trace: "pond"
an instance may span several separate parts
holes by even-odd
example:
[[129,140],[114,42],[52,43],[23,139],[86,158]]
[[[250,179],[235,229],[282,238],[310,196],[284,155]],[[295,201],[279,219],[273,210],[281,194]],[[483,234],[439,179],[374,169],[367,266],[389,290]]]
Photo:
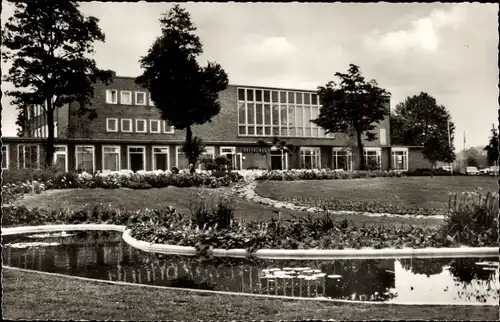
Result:
[[111,232],[68,232],[64,233],[28,234],[1,237],[4,265],[14,267],[112,281],[121,281],[162,286],[284,296],[368,301],[392,303],[456,304],[460,303],[498,305],[500,290],[498,267],[498,257],[486,258],[401,259],[310,261],[259,260],[254,262],[238,259],[218,259],[204,260],[194,257],[171,256],[147,253],[129,246],[121,239],[121,233]]

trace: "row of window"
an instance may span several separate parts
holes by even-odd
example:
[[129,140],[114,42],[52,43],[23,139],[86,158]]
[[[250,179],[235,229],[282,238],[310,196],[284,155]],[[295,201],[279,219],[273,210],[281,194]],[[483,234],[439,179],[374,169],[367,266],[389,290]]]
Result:
[[[40,149],[38,144],[18,144],[17,149],[17,168],[40,168]],[[95,173],[95,147],[91,145],[79,145],[75,147],[76,169]],[[102,146],[102,171],[119,171],[121,167],[121,146]],[[127,146],[127,168],[136,171],[146,169],[146,148],[142,146]],[[321,169],[321,148],[307,147],[300,147],[300,158],[301,168],[310,169]],[[170,150],[168,146],[152,146],[152,152],[153,170],[163,170],[170,169]],[[333,160],[333,169],[352,170],[352,153],[350,149],[338,148],[333,148],[332,154]],[[394,170],[408,171],[408,150],[404,148],[392,148],[392,166]],[[374,169],[381,169],[381,148],[365,148],[364,155],[368,167]],[[55,145],[54,162],[62,171],[68,171],[67,145]],[[220,155],[231,157],[234,169],[242,169],[243,161],[242,153],[236,153],[236,147],[220,147]],[[176,152],[175,165],[180,168],[189,168],[188,161],[180,146],[176,146]],[[2,145],[2,169],[7,169],[9,162],[8,145]],[[202,157],[215,158],[215,147],[206,147]],[[284,167],[288,169],[288,158],[285,153]]]
[[123,90],[119,91],[114,89],[106,90],[106,104],[118,104],[118,98],[120,98],[120,104],[125,105],[137,105],[144,106],[148,105],[147,98],[149,95],[149,105],[152,106],[154,105],[151,98],[151,94],[147,95],[147,92],[138,91],[132,92],[134,91],[129,91]]
[[[134,129],[132,119],[124,118],[120,119],[116,118],[106,118],[106,132],[118,132],[119,130],[123,133],[132,133],[135,129],[135,133],[148,133],[147,119],[135,119],[135,127]],[[163,131],[164,134],[174,134],[174,127],[168,125],[166,121],[159,120],[155,119],[149,119],[149,133],[160,133]],[[119,121],[120,123],[120,130],[119,127]]]
[[[32,137],[43,138],[48,137],[48,125],[45,125],[34,129],[31,135]],[[54,122],[54,136],[55,138],[58,137],[58,133],[57,122]]]
[[320,106],[302,106],[283,104],[267,104],[238,102],[238,113],[239,135],[250,136],[277,136],[300,137],[324,137],[335,138],[334,134],[326,134],[324,130],[310,121],[316,119],[318,119]]
[[288,104],[320,105],[320,101],[316,93],[308,92],[297,91],[275,90],[256,89],[248,88],[238,88],[238,101],[251,102],[279,103],[285,104],[290,103]]

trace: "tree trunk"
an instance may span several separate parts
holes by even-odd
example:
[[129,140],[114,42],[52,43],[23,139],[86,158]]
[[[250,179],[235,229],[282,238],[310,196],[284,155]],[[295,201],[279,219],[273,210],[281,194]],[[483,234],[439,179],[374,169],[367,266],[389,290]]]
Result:
[[46,118],[48,130],[48,136],[46,142],[46,166],[49,167],[51,166],[53,162],[54,150],[55,149],[54,144],[55,143],[54,136],[54,110],[52,104],[52,100],[50,97],[47,101]]
[[360,165],[360,170],[365,170],[365,163],[362,139],[361,135],[363,135],[357,126],[356,127],[357,142],[359,155]]
[[[186,128],[186,143],[188,143],[190,147],[192,143],[192,139],[193,135],[192,130],[190,126],[189,126],[187,127]],[[194,168],[195,166],[194,161],[193,161],[191,153],[185,153],[189,163],[190,166],[192,163]]]

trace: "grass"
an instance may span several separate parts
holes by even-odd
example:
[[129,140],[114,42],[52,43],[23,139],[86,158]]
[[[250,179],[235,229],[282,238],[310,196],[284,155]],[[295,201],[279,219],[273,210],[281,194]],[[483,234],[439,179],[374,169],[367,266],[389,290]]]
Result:
[[318,180],[296,181],[258,181],[256,191],[260,196],[276,199],[294,197],[307,197],[329,199],[348,200],[362,202],[376,202],[390,204],[404,207],[444,209],[448,207],[448,192],[455,192],[472,191],[479,187],[485,190],[498,191],[497,178],[488,176],[449,176],[444,177],[418,177],[384,178],[341,180]]
[[[36,207],[44,209],[77,208],[87,204],[101,203],[133,210],[148,208],[159,208],[170,204],[175,206],[178,212],[189,213],[189,206],[192,200],[190,194],[202,191],[197,188],[186,188],[168,187],[143,190],[119,189],[94,189],[72,190],[51,190],[45,191],[38,195],[27,195],[15,203],[30,208]],[[273,217],[278,218],[274,208],[266,205],[257,204],[242,198],[235,197],[236,203],[236,217],[249,221],[268,221]],[[430,219],[372,217],[360,215],[339,215],[335,217],[340,220],[347,218],[359,223],[364,223],[369,225],[392,224],[396,225],[405,224],[412,224],[416,226],[426,226],[436,227],[442,220]],[[290,218],[290,214],[297,216],[308,216],[307,212],[294,211],[283,209],[280,217],[284,219]]]
[[450,319],[465,320],[498,320],[498,307],[450,306],[408,306],[386,305],[344,304],[324,302],[257,298],[241,296],[219,295],[119,285],[78,280],[8,269],[3,269],[3,292],[2,309],[4,318],[8,319],[101,320],[250,320],[293,320],[316,319],[357,320],[365,319],[396,320],[416,319],[429,320],[446,320]]

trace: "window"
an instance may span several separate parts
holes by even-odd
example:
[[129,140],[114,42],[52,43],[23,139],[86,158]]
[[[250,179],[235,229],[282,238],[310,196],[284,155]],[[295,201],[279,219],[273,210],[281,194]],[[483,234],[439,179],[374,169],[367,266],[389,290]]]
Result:
[[121,119],[121,131],[127,133],[133,132],[132,131],[132,119]]
[[9,165],[9,152],[8,145],[2,145],[2,169],[8,169]]
[[95,153],[94,146],[78,146],[78,144],[75,148],[76,160],[76,168],[78,172],[84,171],[93,174],[95,171]]
[[352,151],[348,148],[333,148],[333,153],[332,157],[333,165],[333,169],[336,170],[352,171]]
[[169,151],[169,147],[167,146],[153,146],[153,153],[152,157],[153,163],[153,170],[169,170],[170,168]]
[[406,148],[392,148],[392,167],[394,170],[403,171],[408,171],[408,149]]
[[364,155],[365,163],[367,170],[380,170],[381,168],[381,149],[379,148],[364,148]]
[[380,128],[380,144],[382,145],[386,145],[386,129],[384,128]]
[[[205,151],[201,154],[200,159],[201,161],[201,158],[207,158],[214,159],[215,157],[215,147],[205,147]],[[201,170],[203,170],[206,168],[200,163],[198,168]]]
[[130,105],[132,104],[132,92],[130,91],[121,91],[121,104]]
[[146,124],[146,120],[144,119],[136,119],[135,124],[135,131],[138,133],[146,133],[147,131]]
[[106,121],[106,128],[107,132],[118,132],[118,119],[114,118],[107,118]]
[[102,149],[102,168],[103,172],[106,171],[119,171],[120,169],[120,146],[103,146]]
[[320,161],[321,157],[320,148],[314,148],[304,147],[302,148],[301,149],[301,168],[304,169],[317,169],[321,168],[321,164]]
[[181,146],[177,146],[176,149],[176,167],[179,169],[188,169],[189,167],[189,162],[185,154],[182,150],[182,148]]
[[145,151],[145,147],[143,146],[128,146],[128,169],[134,171],[134,172],[141,171],[142,171],[146,169],[145,162],[146,156]]
[[146,93],[144,92],[135,92],[135,104],[138,105],[146,105]]
[[116,90],[106,90],[106,103],[111,104],[117,104],[118,100],[118,91]]
[[170,134],[174,134],[175,131],[174,126],[172,126],[168,125],[166,121],[162,121],[163,125],[163,133]]
[[160,121],[158,120],[150,120],[150,132],[153,133],[160,133]]
[[39,168],[39,146],[34,144],[18,144],[18,168],[22,169],[27,168]]
[[67,150],[67,146],[65,145],[55,145],[54,157],[53,161],[57,169],[64,172],[68,172],[68,163]]
[[267,90],[238,88],[238,134],[244,136],[279,136],[302,137],[321,137],[334,138],[334,135],[324,135],[324,131],[318,126],[310,121],[317,119],[319,115],[319,107],[317,104],[318,99],[317,94],[291,91],[273,91]]

